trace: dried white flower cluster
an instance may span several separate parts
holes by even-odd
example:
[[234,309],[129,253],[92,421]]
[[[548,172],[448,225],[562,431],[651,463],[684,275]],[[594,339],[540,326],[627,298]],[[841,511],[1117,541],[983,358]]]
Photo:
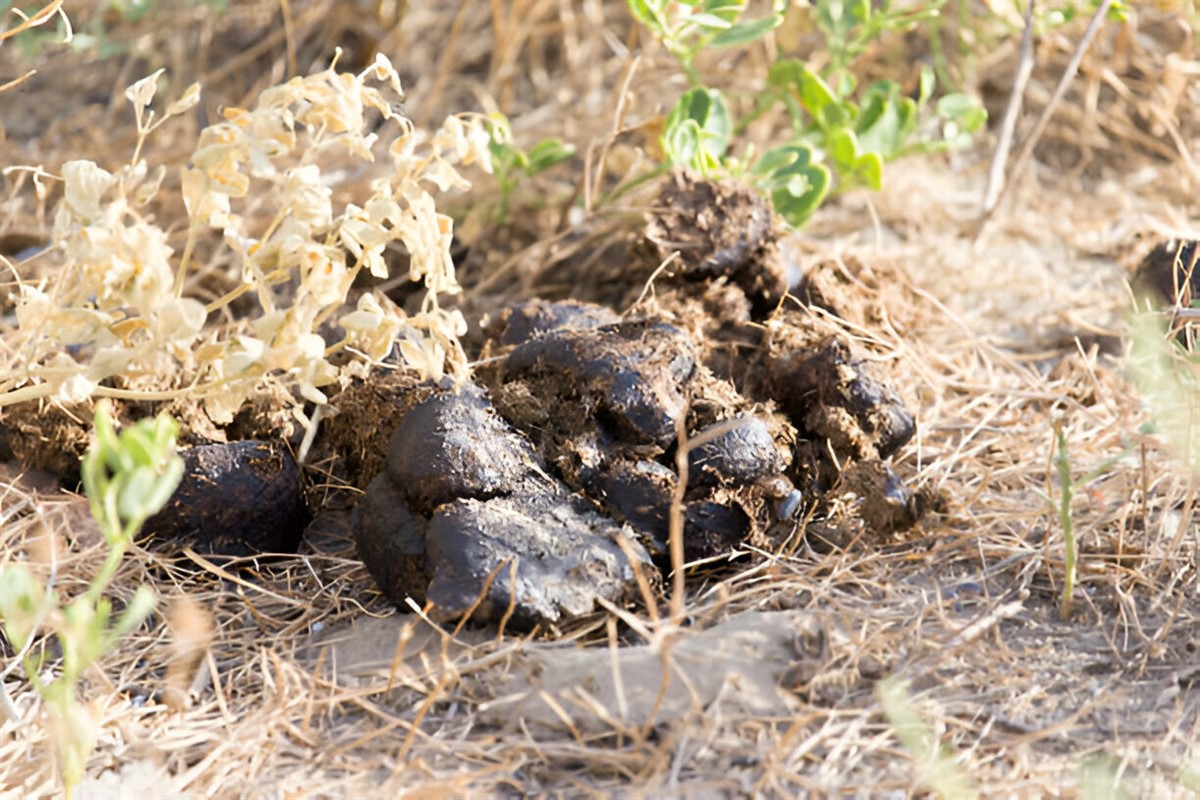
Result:
[[[163,375],[203,400],[208,414],[218,425],[228,422],[243,402],[269,381],[280,381],[298,391],[296,415],[303,424],[302,399],[321,405],[328,399],[320,388],[386,357],[397,340],[405,362],[432,379],[467,367],[458,339],[466,331],[462,315],[439,307],[438,297],[459,291],[450,254],[452,219],[437,212],[431,191],[469,186],[455,167],[477,163],[490,172],[488,129],[479,115],[451,116],[434,136],[424,135],[397,113],[383,90],[402,96],[398,75],[384,56],[359,75],[325,71],[265,90],[254,109],[225,108],[224,120],[205,129],[181,180],[189,222],[187,246],[177,259],[164,231],[139,211],[156,193],[163,175],[152,176],[138,154],[145,137],[164,120],[196,105],[200,89],[191,86],[154,126],[151,105],[159,72],[137,83],[126,92],[136,110],[140,139],[132,164],[113,175],[88,160],[64,164],[65,195],[54,223],[53,244],[65,253],[66,267],[52,287],[21,285],[17,308],[23,374],[0,385],[0,405],[44,396],[75,404],[93,395],[169,396],[167,391],[136,393],[99,385],[107,378]],[[241,286],[208,305],[184,295],[188,267],[201,232],[219,228],[241,266]],[[410,257],[409,279],[423,282],[427,291],[421,312],[409,318],[383,295],[362,294],[355,309],[343,309],[355,277],[363,267],[379,279],[389,276],[383,252],[392,241],[402,242]],[[378,134],[366,131],[371,108],[400,128],[387,150],[392,166],[370,184],[370,195],[334,212],[329,163],[374,160]],[[222,309],[247,292],[256,296],[262,314],[217,325]],[[342,347],[361,357],[338,369],[327,358]],[[346,334],[331,344],[318,332],[334,321]]]

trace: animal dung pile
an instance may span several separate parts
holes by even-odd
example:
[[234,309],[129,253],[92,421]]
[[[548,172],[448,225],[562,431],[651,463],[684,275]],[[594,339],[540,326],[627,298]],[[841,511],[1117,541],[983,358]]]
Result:
[[[758,197],[736,184],[710,183],[680,173],[668,186],[640,241],[628,253],[633,265],[676,261],[675,269],[658,268],[654,296],[623,314],[590,298],[520,300],[486,322],[482,365],[466,383],[422,387],[420,401],[398,401],[385,466],[369,483],[356,532],[360,556],[385,595],[400,605],[407,598],[429,603],[436,619],[503,620],[522,629],[554,624],[592,611],[598,598],[618,604],[636,596],[639,573],[655,586],[659,568],[667,568],[673,513],[678,516],[687,561],[720,557],[744,545],[776,549],[797,533],[799,513],[820,511],[840,529],[885,532],[913,525],[922,507],[887,460],[914,434],[915,422],[898,397],[869,367],[827,315],[783,298],[786,274],[769,214]],[[645,291],[634,282],[646,269],[629,268],[627,292]]]

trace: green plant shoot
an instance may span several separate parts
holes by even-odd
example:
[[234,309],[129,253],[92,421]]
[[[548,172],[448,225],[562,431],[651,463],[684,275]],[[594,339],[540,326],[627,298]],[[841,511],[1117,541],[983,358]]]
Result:
[[[166,415],[136,423],[117,435],[101,402],[95,412],[96,440],[80,465],[84,488],[107,549],[104,563],[84,592],[64,604],[52,587],[43,585],[24,564],[9,565],[0,570],[0,614],[7,639],[20,652],[25,675],[43,698],[58,729],[57,746],[62,778],[67,796],[82,779],[96,736],[96,724],[87,708],[78,704],[78,691],[83,672],[115,647],[118,640],[140,625],[152,611],[156,601],[152,588],[141,585],[123,609],[115,613],[112,602],[103,595],[143,523],[166,504],[182,478],[184,463],[174,450],[178,424]],[[52,678],[47,673],[44,654],[33,650],[34,636],[42,625],[50,627],[60,644],[61,659]]]
[[1078,568],[1078,547],[1073,515],[1072,505],[1077,487],[1085,486],[1129,454],[1130,448],[1126,447],[1118,454],[1106,459],[1080,479],[1072,479],[1071,466],[1065,430],[1060,425],[1056,430],[1056,448],[1054,463],[1060,487],[1060,496],[1056,502],[1048,493],[1038,492],[1058,516],[1064,540],[1064,584],[1059,607],[1060,618],[1066,620],[1070,618],[1072,603]]
[[487,122],[489,138],[488,146],[491,156],[493,172],[501,195],[497,216],[501,224],[507,222],[511,196],[522,180],[532,178],[575,155],[575,146],[555,138],[541,140],[528,151],[523,151],[513,143],[512,131],[508,121],[502,114],[489,115]]
[[669,163],[694,169],[706,175],[720,168],[722,161],[731,141],[732,131],[729,112],[723,97],[719,91],[705,88],[695,88],[684,94],[668,117],[662,138],[662,147]]
[[634,18],[643,25],[679,60],[693,87],[701,84],[701,77],[694,64],[696,57],[706,48],[719,48],[743,45],[759,39],[780,25],[788,5],[787,0],[772,0],[770,15],[746,22],[740,19],[748,4],[747,0],[628,0],[628,6]]
[[915,762],[917,783],[931,790],[934,795],[941,798],[977,798],[979,794],[977,789],[945,749],[939,745],[935,734],[915,707],[907,684],[892,676],[879,682],[876,688],[876,696],[898,740]]

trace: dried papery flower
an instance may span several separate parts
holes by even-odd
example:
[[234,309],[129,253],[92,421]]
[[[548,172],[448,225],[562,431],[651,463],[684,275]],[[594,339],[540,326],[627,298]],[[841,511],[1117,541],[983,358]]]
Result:
[[54,235],[56,239],[65,238],[71,230],[93,224],[103,218],[103,201],[105,193],[116,184],[116,178],[93,162],[84,160],[75,160],[63,164],[64,200],[56,218]]
[[315,235],[327,231],[332,223],[331,190],[321,182],[321,173],[318,167],[313,164],[288,170],[285,174],[284,187],[284,204],[291,218],[304,225]]
[[140,131],[147,127],[153,114],[145,116],[147,108],[153,100],[156,93],[158,80],[165,70],[160,69],[152,74],[136,82],[125,90],[125,96],[133,105],[138,128]]
[[347,344],[360,352],[373,361],[381,361],[388,355],[404,323],[403,314],[386,296],[381,299],[372,294],[365,294],[360,297],[355,311],[344,315],[339,319],[339,324],[347,333]]
[[[72,161],[63,167],[64,198],[55,221],[54,240],[66,257],[64,286],[52,292],[23,286],[16,314],[22,331],[37,332],[27,348],[29,381],[19,398],[55,395],[64,400],[83,400],[107,379],[120,374],[161,375],[166,385],[195,385],[213,422],[227,424],[245,400],[272,383],[296,392],[296,416],[303,421],[302,402],[327,403],[324,388],[340,378],[328,354],[343,347],[368,363],[385,360],[398,337],[403,360],[429,378],[466,371],[467,363],[458,339],[466,330],[460,313],[441,309],[437,298],[460,292],[451,255],[453,220],[437,211],[434,193],[469,187],[457,166],[473,163],[490,170],[486,119],[477,114],[452,117],[430,135],[396,113],[403,90],[391,62],[381,56],[358,75],[325,70],[264,90],[252,109],[225,108],[222,120],[202,131],[188,165],[181,170],[181,191],[189,222],[187,245],[178,257],[163,231],[137,211],[152,201],[163,175],[135,157],[131,165],[112,174],[89,161]],[[353,309],[345,308],[355,275],[364,268],[379,280],[388,278],[387,248],[396,241],[408,251],[408,277],[426,288],[422,314],[409,318],[385,298],[364,294]],[[208,304],[183,296],[189,261],[204,231],[219,231],[242,283]],[[347,162],[374,162],[381,135],[391,140],[385,151],[390,162],[369,184],[370,194],[336,208],[336,182],[354,171]],[[150,111],[162,71],[136,82],[127,92],[139,122],[139,142],[160,123]],[[232,321],[218,310],[247,294],[258,299],[258,313]],[[200,90],[194,85],[166,109],[163,120],[195,105]],[[346,337],[331,347],[320,332],[339,324]],[[361,367],[342,364],[343,378],[364,373]],[[388,124],[375,131],[380,115]]]

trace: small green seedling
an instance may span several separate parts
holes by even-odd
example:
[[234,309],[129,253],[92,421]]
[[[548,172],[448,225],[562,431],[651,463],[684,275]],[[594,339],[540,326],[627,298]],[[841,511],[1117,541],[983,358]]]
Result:
[[1058,516],[1064,539],[1064,584],[1060,602],[1060,618],[1066,620],[1070,618],[1074,591],[1077,579],[1078,559],[1078,546],[1075,532],[1072,505],[1076,491],[1095,479],[1129,454],[1131,448],[1125,448],[1121,453],[1106,459],[1080,479],[1073,479],[1066,434],[1060,425],[1056,430],[1056,450],[1054,462],[1061,492],[1057,501],[1048,493],[1038,492]]
[[507,119],[501,114],[493,114],[488,117],[489,148],[494,175],[501,193],[500,203],[497,215],[501,224],[507,223],[511,196],[522,180],[531,178],[572,157],[575,153],[575,146],[554,138],[543,139],[527,151],[523,151],[513,143],[512,131]]
[[727,106],[720,92],[702,87],[693,89],[683,95],[667,119],[662,140],[664,153],[672,164],[685,166],[707,175],[719,169],[732,139],[732,127]]
[[[22,563],[0,568],[0,611],[6,638],[19,653],[26,676],[44,700],[57,729],[56,743],[63,783],[67,797],[84,777],[86,765],[97,735],[97,724],[88,708],[78,703],[78,692],[83,672],[116,647],[117,641],[141,624],[153,610],[156,600],[152,588],[141,585],[122,610],[115,610],[111,600],[103,596],[129,547],[146,520],[165,505],[182,478],[184,464],[174,450],[178,424],[166,415],[136,423],[117,435],[101,403],[95,413],[96,441],[82,460],[82,480],[91,508],[107,548],[105,561],[84,592],[66,602]],[[52,665],[43,650],[34,650],[35,635],[44,625],[53,632],[61,651],[61,661]]]
[[939,745],[936,735],[915,707],[908,685],[893,676],[879,682],[876,688],[876,696],[896,737],[915,762],[915,779],[918,785],[928,789],[937,797],[956,800],[979,797],[978,790],[946,749]]

